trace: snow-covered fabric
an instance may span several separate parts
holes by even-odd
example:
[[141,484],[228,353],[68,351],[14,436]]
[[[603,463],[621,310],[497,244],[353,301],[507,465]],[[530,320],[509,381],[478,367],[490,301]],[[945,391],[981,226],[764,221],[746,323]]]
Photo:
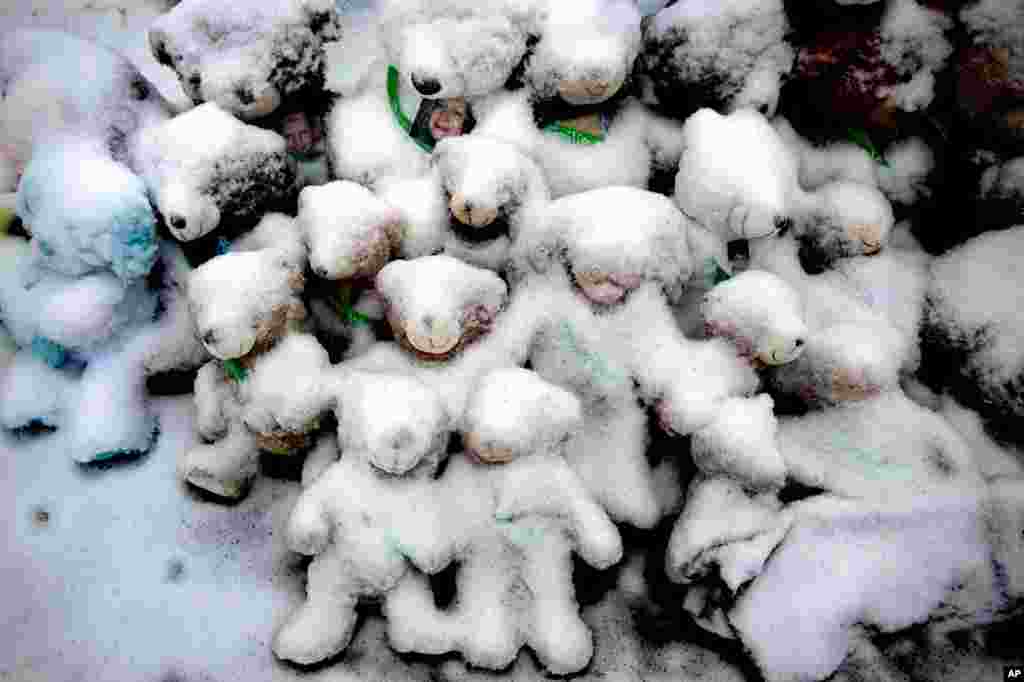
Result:
[[153,58],[176,73],[184,90],[197,103],[214,102],[229,112],[246,120],[268,116],[274,112],[287,97],[322,84],[324,68],[323,51],[326,45],[341,38],[336,6],[333,0],[250,0],[225,5],[214,0],[185,0],[157,19],[150,28],[148,36]]

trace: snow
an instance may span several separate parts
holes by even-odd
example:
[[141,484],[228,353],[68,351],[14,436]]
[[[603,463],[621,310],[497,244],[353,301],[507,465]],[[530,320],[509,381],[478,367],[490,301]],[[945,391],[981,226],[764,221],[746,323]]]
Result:
[[913,205],[919,198],[930,196],[931,190],[925,183],[929,175],[935,167],[934,153],[921,138],[914,137],[894,143],[887,151],[885,155],[888,166],[878,165],[876,170],[879,187],[890,200],[905,205]]
[[797,161],[779,136],[764,117],[754,111],[742,110],[725,117],[709,109],[702,109],[687,119],[683,129],[685,144],[675,185],[675,199],[683,212],[727,241],[736,238],[753,238],[771,234],[778,229],[777,222],[790,217],[800,198]]
[[989,553],[978,514],[978,497],[961,492],[883,505],[823,498],[803,503],[781,547],[772,556],[761,575],[741,597],[730,619],[767,680],[824,679],[840,666],[850,647],[851,627],[860,622],[888,633],[924,621],[950,588]]
[[[934,261],[929,293],[935,304],[929,312],[932,321],[952,333],[955,340],[979,347],[971,360],[972,367],[981,374],[984,382],[998,386],[1020,374],[1021,360],[1024,355],[1024,325],[1014,296],[998,295],[1021,282],[1020,263],[1024,255],[1024,225],[1005,230],[983,233]],[[984,329],[980,345],[972,338]]]
[[881,42],[880,51],[882,59],[895,68],[902,77],[910,77],[909,81],[896,86],[891,92],[880,92],[879,95],[890,97],[899,108],[908,111],[917,111],[929,105],[934,97],[935,74],[941,70],[953,51],[952,45],[945,39],[944,32],[952,28],[953,21],[940,11],[924,7],[915,0],[894,0],[888,4],[880,29]]
[[1024,27],[1022,27],[1021,18],[1024,6],[1020,0],[981,0],[963,8],[959,14],[960,19],[966,24],[968,30],[979,44],[994,48],[1002,48],[1007,50],[1009,68],[1011,73],[1020,73],[1024,60]]

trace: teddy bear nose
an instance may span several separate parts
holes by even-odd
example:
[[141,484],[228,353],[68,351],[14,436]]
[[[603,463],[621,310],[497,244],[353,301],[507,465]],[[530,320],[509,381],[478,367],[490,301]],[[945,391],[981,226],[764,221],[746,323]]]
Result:
[[253,93],[249,88],[241,87],[236,90],[236,95],[240,103],[244,105],[252,104],[255,100]]
[[328,278],[329,273],[326,267],[320,266],[316,266],[314,269],[315,273],[320,277],[324,278]]
[[434,95],[440,92],[442,88],[440,81],[431,77],[422,77],[416,74],[412,74],[412,82],[415,89],[421,94],[425,96],[429,96]]
[[181,231],[185,229],[186,225],[186,221],[182,216],[176,215],[170,215],[168,221],[172,229],[177,231]]
[[799,338],[795,340],[795,345],[798,349],[799,348],[803,346],[805,342],[803,339]]
[[202,339],[204,343],[209,345],[214,343],[216,340],[216,334],[212,329],[204,333]]

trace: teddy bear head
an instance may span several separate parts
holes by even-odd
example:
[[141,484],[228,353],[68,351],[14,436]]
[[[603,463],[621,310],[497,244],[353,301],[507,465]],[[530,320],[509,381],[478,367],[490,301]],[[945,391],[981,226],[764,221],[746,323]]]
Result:
[[705,331],[708,336],[727,338],[735,345],[739,354],[750,359],[754,365],[781,365],[795,360],[803,351],[808,333],[803,317],[802,303],[799,294],[786,282],[772,273],[759,270],[748,270],[717,285],[703,298],[701,310],[705,323]]
[[776,367],[771,378],[772,385],[782,394],[796,396],[811,406],[828,406],[868,399],[899,386],[899,354],[892,350],[900,343],[899,332],[885,324],[857,324],[841,323],[816,332],[807,338],[804,352],[792,362]]
[[631,78],[641,44],[641,15],[633,0],[585,0],[581,2],[550,2],[545,5],[545,13],[539,27],[539,38],[526,63],[524,80],[538,99],[558,98],[569,105],[578,106],[596,105],[608,100],[620,92]]
[[659,282],[670,300],[678,300],[694,269],[687,238],[687,219],[668,198],[662,195],[630,187],[609,187],[576,194],[549,203],[539,229],[522,239],[522,247],[536,270],[545,271],[559,261],[580,291],[593,305],[607,306],[622,303],[632,291],[648,281]]
[[180,241],[194,241],[213,231],[224,221],[253,220],[275,205],[283,203],[295,193],[295,171],[288,162],[286,140],[277,133],[241,122],[216,104],[207,102],[164,123],[141,131],[134,151],[135,161],[172,235]]
[[157,261],[157,249],[154,214],[143,182],[123,165],[114,161],[95,142],[68,140],[40,147],[26,168],[16,198],[16,212],[31,232],[35,263],[42,268],[73,277],[106,270],[112,272],[125,284],[148,274]]
[[219,360],[241,359],[249,355],[251,360],[268,349],[295,323],[305,320],[306,310],[299,297],[304,287],[303,267],[297,266],[293,255],[286,250],[267,248],[253,251],[232,251],[213,258],[194,270],[189,277],[187,289],[190,310],[196,323],[197,334],[208,351]]
[[337,410],[339,446],[346,456],[364,459],[367,464],[382,475],[401,476],[432,476],[445,456],[452,427],[451,419],[435,391],[411,376],[362,372],[343,382],[344,388],[339,391]]
[[810,274],[820,274],[840,259],[863,255],[870,256],[879,253],[887,242],[895,221],[891,204],[882,192],[870,185],[845,181],[835,181],[821,187],[811,195],[811,209],[795,221],[795,233],[800,244],[798,255],[803,269]]
[[319,426],[321,416],[330,403],[327,385],[322,379],[331,366],[327,352],[311,334],[288,334],[268,352],[258,358],[240,386],[245,407],[243,422],[253,435],[259,447],[269,452],[288,453],[303,449],[311,443],[311,435]]
[[446,255],[437,255],[408,260],[392,261],[377,274],[376,289],[386,303],[386,315],[396,339],[405,349],[422,359],[443,360],[450,358],[478,338],[488,333],[507,300],[509,287],[494,272],[472,266]]
[[480,462],[491,464],[505,463],[539,451],[555,449],[568,440],[571,434],[582,425],[582,409],[579,401],[572,393],[543,379],[533,371],[517,368],[490,371],[481,378],[471,397],[462,428],[466,453]]
[[[452,237],[470,252],[484,249],[500,241],[501,256],[493,266],[499,270],[512,240],[517,237],[520,219],[526,215],[524,209],[542,204],[550,198],[543,174],[537,164],[511,143],[481,135],[470,135],[443,139],[434,150],[434,159],[449,208],[449,223]],[[460,252],[460,258],[487,268],[483,258],[476,258]]]
[[645,22],[641,71],[650,84],[664,114],[683,120],[700,108],[707,107],[725,114],[743,108],[752,108],[771,116],[777,107],[782,77],[792,68],[793,50],[784,39],[789,28],[782,0],[709,2],[686,0],[674,0]]
[[431,99],[469,98],[482,96],[499,90],[505,85],[526,54],[527,40],[522,13],[513,2],[506,0],[479,2],[475,0],[384,0],[380,7],[380,19],[385,46],[390,58],[403,78],[408,78],[412,86],[420,96]]
[[337,12],[333,0],[248,0],[227,5],[216,0],[185,0],[153,22],[148,35],[151,52],[157,61],[175,71],[185,91],[195,103],[216,102],[227,111],[243,119],[250,120],[271,115],[286,97],[323,82],[323,44],[341,37]]
[[326,279],[343,280],[374,277],[400,248],[403,229],[402,217],[399,211],[361,185],[347,181],[334,181],[325,185],[304,187],[299,196],[298,220],[309,249],[310,266],[317,275]]

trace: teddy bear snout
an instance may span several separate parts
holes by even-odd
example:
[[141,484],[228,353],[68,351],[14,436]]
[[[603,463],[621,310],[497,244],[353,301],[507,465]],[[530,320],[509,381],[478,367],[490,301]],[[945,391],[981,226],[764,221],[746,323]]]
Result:
[[431,76],[413,72],[415,73],[411,74],[411,80],[414,87],[419,93],[427,97],[435,95],[441,92],[442,88],[442,84],[438,79]]
[[186,227],[186,222],[185,218],[179,215],[173,215],[173,214],[168,217],[168,223],[171,229],[178,233],[184,232]]

